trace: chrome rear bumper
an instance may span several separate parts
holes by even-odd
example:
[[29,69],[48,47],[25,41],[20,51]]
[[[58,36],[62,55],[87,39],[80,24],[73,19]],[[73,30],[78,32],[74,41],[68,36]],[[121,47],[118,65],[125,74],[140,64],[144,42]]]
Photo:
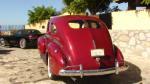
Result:
[[129,66],[127,65],[119,67],[116,68],[116,67],[104,69],[94,70],[82,70],[82,67],[80,66],[81,67],[80,70],[60,70],[59,75],[62,76],[81,76],[81,78],[84,76],[93,76],[102,75],[115,74],[115,73],[118,74],[120,72],[127,70]]

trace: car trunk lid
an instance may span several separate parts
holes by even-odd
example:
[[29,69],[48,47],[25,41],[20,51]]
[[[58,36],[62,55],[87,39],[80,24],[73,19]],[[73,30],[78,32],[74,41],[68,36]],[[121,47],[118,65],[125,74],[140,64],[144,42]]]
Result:
[[[82,65],[83,67],[83,69],[87,70],[94,69],[98,69],[102,67],[100,66],[104,66],[108,67],[113,65],[113,63],[111,59],[113,59],[113,52],[112,43],[108,32],[107,29],[104,28],[100,29],[92,29],[89,28],[85,29],[79,29],[75,30],[73,29],[69,31],[71,31],[68,36],[68,40],[69,44],[68,43],[69,48],[68,49],[70,50],[71,54],[69,59],[71,60],[71,65]],[[104,51],[104,56],[99,57],[95,57],[91,56],[91,50],[95,50],[93,49],[100,49]],[[102,58],[102,62],[101,60]]]

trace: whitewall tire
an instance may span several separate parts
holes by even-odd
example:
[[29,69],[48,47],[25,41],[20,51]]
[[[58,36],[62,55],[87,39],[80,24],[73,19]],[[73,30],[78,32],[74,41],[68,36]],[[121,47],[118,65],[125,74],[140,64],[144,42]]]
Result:
[[52,75],[50,69],[50,60],[48,56],[48,67],[47,65],[48,73],[48,77],[51,78],[52,78]]

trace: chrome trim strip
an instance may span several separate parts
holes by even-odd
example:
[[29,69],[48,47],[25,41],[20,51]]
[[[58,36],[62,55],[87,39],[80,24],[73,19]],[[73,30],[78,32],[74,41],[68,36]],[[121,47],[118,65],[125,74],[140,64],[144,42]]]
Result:
[[[62,76],[82,76],[80,77],[85,76],[90,76],[103,75],[112,74],[116,73],[116,68],[114,67],[112,68],[105,69],[93,70],[63,70],[65,69],[61,70],[60,69],[59,75]],[[122,72],[128,69],[130,67],[128,65],[124,65],[126,66],[118,67],[117,71],[120,72]]]
[[96,47],[95,40],[91,41],[93,42],[94,49],[96,49]]

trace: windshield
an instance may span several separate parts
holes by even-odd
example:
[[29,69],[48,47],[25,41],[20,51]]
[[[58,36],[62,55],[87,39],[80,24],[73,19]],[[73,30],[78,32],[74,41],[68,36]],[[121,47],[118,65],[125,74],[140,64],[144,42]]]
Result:
[[89,28],[100,28],[100,26],[98,22],[93,20],[71,20],[73,21],[69,21],[69,23],[68,23],[70,27],[71,28],[76,29]]
[[27,34],[41,34],[40,31],[36,30],[27,30]]

